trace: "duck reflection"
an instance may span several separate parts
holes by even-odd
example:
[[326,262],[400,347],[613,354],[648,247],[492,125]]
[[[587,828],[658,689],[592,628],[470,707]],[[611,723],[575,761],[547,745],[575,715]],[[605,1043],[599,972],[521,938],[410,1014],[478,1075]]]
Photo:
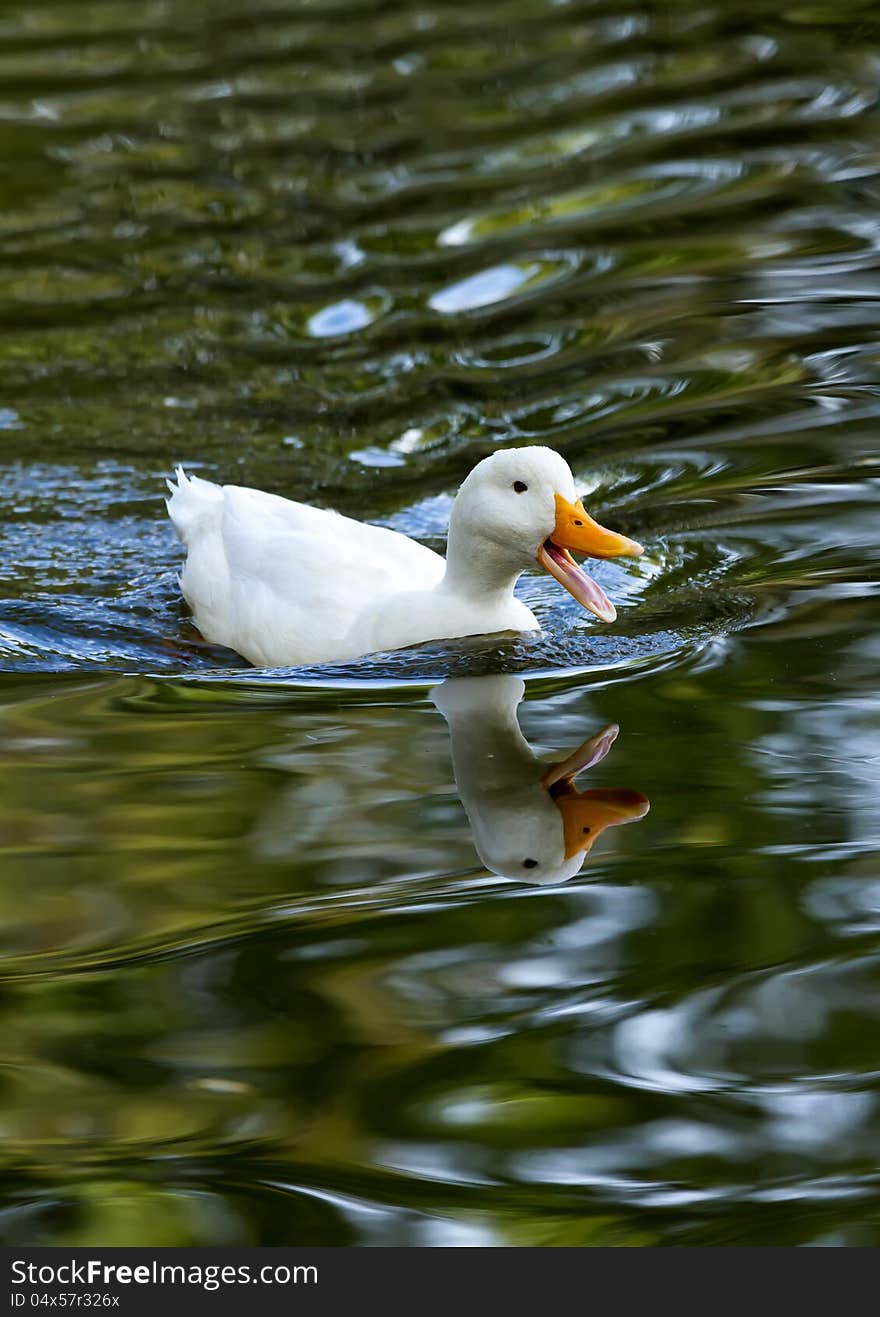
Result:
[[575,777],[605,759],[620,730],[611,723],[560,761],[548,765],[533,752],[520,729],[516,712],[526,690],[523,680],[508,675],[447,680],[432,691],[432,699],[448,724],[456,785],[471,826],[475,847],[484,865],[500,877],[549,884],[568,880],[578,873],[595,842],[605,829],[636,821],[648,814],[649,802],[639,791],[623,788],[576,789]]

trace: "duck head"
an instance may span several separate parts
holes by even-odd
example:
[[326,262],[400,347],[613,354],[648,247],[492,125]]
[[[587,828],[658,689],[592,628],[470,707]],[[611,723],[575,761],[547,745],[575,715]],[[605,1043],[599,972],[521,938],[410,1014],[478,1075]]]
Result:
[[566,588],[579,603],[604,622],[614,622],[617,612],[602,588],[574,560],[572,552],[599,558],[642,555],[643,547],[630,538],[604,528],[588,515],[576,493],[573,475],[566,461],[552,449],[537,446],[500,450],[479,463],[462,483],[450,514],[448,566],[462,581],[471,580],[478,588],[491,581],[505,582],[536,562]]
[[607,726],[572,753],[549,767],[532,752],[519,727],[516,711],[525,689],[519,678],[500,676],[450,679],[432,691],[432,699],[449,726],[454,773],[457,787],[469,820],[475,848],[486,868],[504,878],[538,884],[556,884],[576,876],[598,837],[608,828],[640,820],[649,812],[649,802],[642,793],[626,788],[576,789],[574,778],[606,757],[619,731],[616,725]]

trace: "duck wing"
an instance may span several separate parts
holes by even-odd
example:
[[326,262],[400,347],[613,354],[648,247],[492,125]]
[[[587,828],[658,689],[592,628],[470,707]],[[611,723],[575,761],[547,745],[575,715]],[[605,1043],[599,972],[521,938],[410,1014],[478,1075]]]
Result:
[[249,488],[224,485],[222,533],[229,568],[262,578],[284,598],[294,591],[299,600],[310,581],[322,598],[322,591],[356,592],[361,602],[400,588],[435,585],[445,573],[445,560],[436,553],[401,533],[343,516],[335,511],[322,509]]
[[273,666],[327,661],[346,657],[346,639],[360,615],[370,613],[399,591],[433,587],[444,577],[445,559],[402,534],[261,491],[237,486],[211,486],[210,506],[206,491],[200,491],[206,514],[192,522],[190,533],[184,537],[190,553],[180,583],[206,639],[230,646],[255,663]]

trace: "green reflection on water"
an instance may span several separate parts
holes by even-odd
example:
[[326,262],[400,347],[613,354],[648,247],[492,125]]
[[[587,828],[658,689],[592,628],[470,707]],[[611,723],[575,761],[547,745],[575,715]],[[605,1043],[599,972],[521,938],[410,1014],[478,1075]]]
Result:
[[[515,0],[491,7],[280,4],[269,14],[241,4],[127,6],[109,3],[4,7],[0,143],[10,174],[0,186],[0,432],[4,453],[0,636],[0,938],[2,1239],[12,1243],[511,1243],[515,1244],[876,1243],[880,890],[876,872],[877,118],[873,103],[880,30],[868,5],[787,12],[761,4],[623,8]],[[261,673],[193,644],[173,580],[179,557],[161,510],[162,478],[173,461],[389,523],[441,547],[450,494],[472,463],[500,443],[547,442],[566,453],[595,513],[649,544],[637,574],[606,565],[621,621],[601,634],[535,576],[523,588],[547,629],[540,641],[489,640],[381,658],[336,672]],[[538,775],[612,723],[622,734],[577,788],[639,792],[652,806],[633,826],[605,828],[565,882],[509,881],[520,840],[559,847],[562,813]],[[487,678],[509,692],[444,720],[442,678]]]

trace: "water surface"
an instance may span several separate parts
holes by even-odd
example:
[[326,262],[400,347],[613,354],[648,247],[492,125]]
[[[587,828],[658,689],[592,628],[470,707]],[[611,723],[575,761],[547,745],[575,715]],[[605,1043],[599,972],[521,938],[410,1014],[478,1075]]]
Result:
[[[880,25],[873,5],[554,3],[550,0],[313,2],[5,0],[0,12],[0,859],[2,1048],[0,1238],[12,1244],[875,1244],[880,1242],[880,879],[877,872],[877,486],[880,421]],[[536,442],[565,453],[594,516],[646,544],[645,558],[596,569],[621,614],[603,629],[539,574],[521,582],[545,629],[540,637],[479,638],[322,669],[261,672],[195,640],[175,584],[180,555],[163,513],[163,480],[175,464],[389,524],[441,549],[451,495],[474,461],[501,445]],[[551,865],[563,818],[539,775],[612,724],[620,736],[572,788],[651,802],[641,817],[603,827],[565,882]],[[459,738],[448,701],[465,700]]]

